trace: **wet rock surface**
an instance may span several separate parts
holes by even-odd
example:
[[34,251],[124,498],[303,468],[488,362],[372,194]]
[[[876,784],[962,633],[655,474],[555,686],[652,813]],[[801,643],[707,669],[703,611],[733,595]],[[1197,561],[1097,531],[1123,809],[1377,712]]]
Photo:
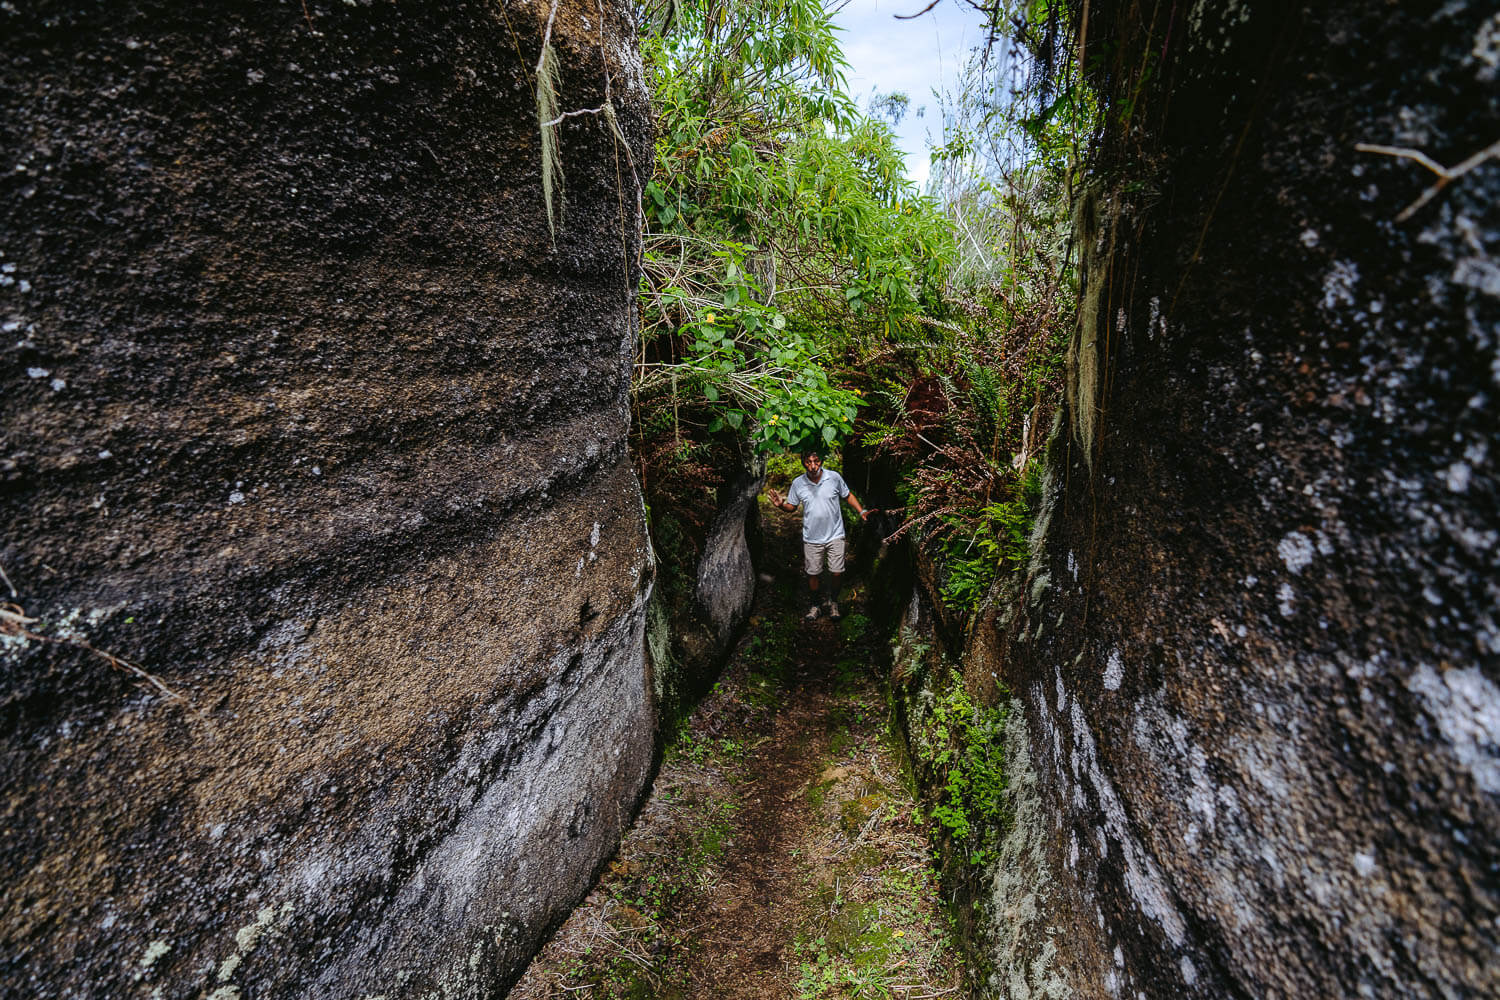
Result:
[[1493,8],[1465,3],[1390,7],[1337,3],[1314,12],[1275,5],[1177,8],[1170,22],[1136,23],[1132,7],[1095,4],[1091,31],[1128,51],[1167,54],[1133,136],[1113,150],[1123,182],[1096,195],[1085,235],[1085,322],[1074,348],[1069,420],[1052,444],[1048,501],[1021,599],[992,607],[986,656],[1024,703],[1039,791],[1053,820],[1045,911],[1065,946],[1055,956],[1079,996],[1178,997],[1479,996],[1500,992],[1500,839],[1500,631],[1500,520],[1495,467],[1500,161],[1477,166],[1403,221],[1397,219],[1436,178],[1408,158],[1356,150],[1359,142],[1418,150],[1449,166],[1487,148],[1500,133]]
[[[0,96],[0,275],[0,561],[30,622],[0,639],[5,850],[0,858],[0,988],[6,996],[492,996],[502,994],[545,930],[582,894],[627,821],[650,767],[656,712],[641,648],[652,569],[639,490],[624,453],[638,239],[632,162],[647,162],[647,106],[628,13],[617,5],[559,14],[553,27],[562,109],[599,107],[608,88],[628,150],[598,114],[559,125],[566,199],[554,247],[542,198],[534,72],[549,5],[456,3],[423,9],[349,4],[133,5],[41,4],[6,10]],[[155,676],[177,699],[112,666],[103,651]]]

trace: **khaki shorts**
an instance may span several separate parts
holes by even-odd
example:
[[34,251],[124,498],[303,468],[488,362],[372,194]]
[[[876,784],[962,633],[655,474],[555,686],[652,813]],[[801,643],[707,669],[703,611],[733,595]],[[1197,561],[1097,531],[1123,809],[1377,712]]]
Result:
[[804,542],[804,561],[806,574],[814,576],[822,572],[826,558],[827,569],[830,573],[839,574],[843,573],[845,568],[845,538],[841,537],[827,543],[818,544]]

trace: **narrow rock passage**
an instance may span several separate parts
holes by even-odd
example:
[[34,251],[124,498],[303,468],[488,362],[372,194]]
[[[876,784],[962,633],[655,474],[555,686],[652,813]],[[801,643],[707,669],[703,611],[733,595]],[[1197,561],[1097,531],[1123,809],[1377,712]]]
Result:
[[890,997],[917,1000],[960,995],[959,968],[922,831],[887,732],[887,710],[876,678],[887,657],[884,634],[864,614],[857,593],[840,621],[803,622],[799,616],[796,525],[766,518],[775,582],[759,587],[756,611],[725,675],[672,740],[651,796],[598,886],[556,934],[511,993],[513,1000],[553,997],[730,998]]

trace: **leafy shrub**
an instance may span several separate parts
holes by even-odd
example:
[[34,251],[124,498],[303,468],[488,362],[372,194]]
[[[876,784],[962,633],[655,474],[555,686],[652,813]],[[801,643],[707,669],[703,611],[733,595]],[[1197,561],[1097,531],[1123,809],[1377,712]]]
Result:
[[819,0],[751,0],[730,6],[688,0],[648,9],[643,52],[660,117],[655,162],[644,187],[645,231],[641,309],[644,348],[636,366],[635,392],[640,411],[671,409],[674,430],[737,436],[760,453],[837,447],[853,429],[861,399],[848,386],[846,348],[860,338],[898,335],[908,318],[937,303],[953,238],[937,206],[912,191],[888,125],[862,117],[843,89],[844,62],[830,17]]
[[952,606],[970,609],[981,600],[1001,568],[1005,566],[1020,568],[1028,562],[1030,553],[1030,534],[1041,494],[1041,465],[1033,459],[1016,483],[1013,497],[985,504],[971,520],[961,523],[954,519],[946,522],[969,532],[954,531],[944,540],[942,597]]

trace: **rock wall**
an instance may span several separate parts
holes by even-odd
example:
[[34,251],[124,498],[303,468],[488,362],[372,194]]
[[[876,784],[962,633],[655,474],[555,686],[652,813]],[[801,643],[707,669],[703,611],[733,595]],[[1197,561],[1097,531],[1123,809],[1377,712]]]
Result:
[[501,995],[543,934],[583,892],[631,813],[650,768],[656,714],[641,643],[653,572],[639,489],[624,452],[638,244],[636,164],[649,162],[647,103],[628,6],[561,3],[551,27],[561,111],[614,108],[561,123],[560,218],[554,244],[543,200],[535,68],[553,7],[543,3],[134,3],[5,4],[0,63],[0,564],[8,579],[0,658],[4,851],[0,853],[0,990],[6,997],[480,997]]
[[661,719],[667,725],[688,711],[714,683],[749,618],[758,579],[751,552],[760,531],[756,500],[766,481],[764,458],[719,454],[726,477],[716,488],[697,486],[667,494],[658,493],[651,504],[652,531],[661,565],[649,612],[647,648]]
[[757,514],[756,501],[765,483],[765,461],[757,455],[721,489],[721,499],[698,563],[694,591],[696,603],[702,608],[716,657],[726,652],[749,616],[754,596],[756,576],[746,530],[751,514]]
[[753,557],[760,542],[760,520],[756,501],[766,482],[766,458],[749,453],[729,432],[694,443],[692,460],[677,450],[671,434],[655,440],[649,431],[636,438],[638,467],[646,489],[652,539],[658,561],[658,572],[649,611],[647,646],[660,713],[666,726],[685,715],[715,682],[749,617],[758,580]]
[[[980,653],[1024,703],[1029,756],[1045,814],[1045,867],[1025,889],[990,881],[993,912],[1030,925],[1021,950],[995,954],[997,996],[1055,995],[1058,974],[1076,996],[1183,997],[1479,996],[1500,993],[1500,566],[1500,501],[1495,461],[1500,374],[1500,121],[1500,20],[1491,4],[1091,4],[1087,42],[1105,92],[1137,103],[1116,103],[1099,181],[1079,209],[1085,277],[1083,320],[1073,347],[1068,420],[1052,441],[1048,498],[1018,599],[998,592],[980,629]],[[1490,154],[1412,211],[1436,177],[1408,155],[1357,149],[1359,143],[1406,149],[1451,167]]]

